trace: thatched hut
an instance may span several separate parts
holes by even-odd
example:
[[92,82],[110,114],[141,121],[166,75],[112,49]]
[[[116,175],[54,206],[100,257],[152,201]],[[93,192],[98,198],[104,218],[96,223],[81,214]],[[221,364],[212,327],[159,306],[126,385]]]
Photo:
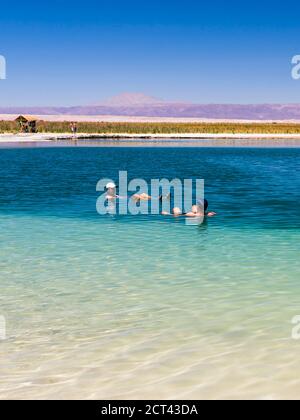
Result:
[[20,129],[21,132],[26,133],[36,133],[37,131],[37,126],[38,118],[33,116],[28,116],[20,115],[15,121],[19,123]]

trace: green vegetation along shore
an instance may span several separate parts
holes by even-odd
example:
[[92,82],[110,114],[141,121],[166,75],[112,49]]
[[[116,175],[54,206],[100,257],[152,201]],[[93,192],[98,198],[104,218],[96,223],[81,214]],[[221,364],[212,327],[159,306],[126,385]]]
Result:
[[[152,123],[98,122],[80,122],[77,124],[79,133],[94,134],[188,134],[195,134],[199,133],[208,134],[265,134],[300,134],[300,123],[235,123],[237,122],[219,123]],[[38,121],[38,133],[70,133],[70,122],[60,122]],[[12,121],[0,121],[0,133],[18,133],[18,125]]]

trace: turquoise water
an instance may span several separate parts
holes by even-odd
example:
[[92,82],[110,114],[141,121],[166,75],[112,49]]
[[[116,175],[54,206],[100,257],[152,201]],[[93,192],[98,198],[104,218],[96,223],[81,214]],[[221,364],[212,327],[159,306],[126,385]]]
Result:
[[[114,147],[95,147],[0,149],[0,280],[1,284],[0,311],[7,321],[7,339],[0,342],[0,398],[298,398],[300,386],[300,341],[292,340],[292,318],[300,313],[299,252],[300,209],[299,148],[118,148]],[[96,212],[96,182],[103,177],[117,179],[119,170],[128,170],[130,178],[205,178],[206,196],[217,215],[200,226],[186,226],[184,220],[151,216],[99,216]]]

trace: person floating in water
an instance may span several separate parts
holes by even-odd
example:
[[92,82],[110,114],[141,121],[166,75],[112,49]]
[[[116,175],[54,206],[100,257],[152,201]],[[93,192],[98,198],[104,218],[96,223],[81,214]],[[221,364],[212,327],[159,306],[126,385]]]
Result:
[[134,194],[132,197],[132,199],[136,201],[136,202],[141,201],[149,201],[153,198],[151,196],[145,193],[140,193],[142,194]]
[[194,218],[206,216],[208,217],[212,217],[216,215],[216,213],[214,212],[208,212],[208,202],[205,198],[204,202],[204,206],[203,207],[203,202],[198,202],[198,204],[192,206],[192,207],[191,211],[187,213],[183,213],[181,209],[178,207],[173,208],[172,212],[171,214],[167,212],[162,212],[162,216],[167,216],[171,215],[175,217],[181,217],[179,216],[190,217],[194,217]]
[[[137,202],[142,201],[151,201],[149,200],[157,199],[161,201],[165,200],[169,200],[171,196],[170,194],[163,196],[162,195],[156,198],[152,197],[149,195],[145,193],[140,193],[142,194],[134,194],[131,198]],[[112,199],[121,198],[123,198],[116,194],[117,185],[113,182],[111,182],[106,185],[107,195],[107,199]]]
[[200,217],[204,215],[204,216],[211,217],[215,216],[217,214],[214,212],[209,212],[208,210],[209,204],[207,200],[205,198],[204,201],[200,200],[196,205],[192,206],[191,212],[187,213],[186,216],[189,217]]
[[106,197],[109,200],[113,200],[120,197],[116,194],[117,185],[113,182],[111,182],[106,185],[107,194]]
[[160,195],[159,197],[153,197],[145,193],[141,193],[143,194],[134,194],[132,197],[132,199],[138,202],[139,201],[149,201],[155,199],[157,199],[161,201],[166,200],[170,200],[171,196],[171,194],[168,194],[165,196]]

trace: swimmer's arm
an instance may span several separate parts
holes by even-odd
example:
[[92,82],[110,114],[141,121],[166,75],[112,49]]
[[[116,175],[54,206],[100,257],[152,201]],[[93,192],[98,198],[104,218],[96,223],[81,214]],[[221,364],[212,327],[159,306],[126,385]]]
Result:
[[178,217],[184,217],[187,215],[185,214],[181,214],[175,215],[171,213],[166,212],[162,212],[161,215],[164,216],[172,216],[177,218]]
[[198,217],[201,215],[196,213],[190,212],[187,213],[183,215],[187,217]]
[[114,199],[118,198],[119,199],[124,198],[126,197],[122,197],[118,195],[114,195],[114,196],[107,195],[107,197],[106,195],[107,199]]

